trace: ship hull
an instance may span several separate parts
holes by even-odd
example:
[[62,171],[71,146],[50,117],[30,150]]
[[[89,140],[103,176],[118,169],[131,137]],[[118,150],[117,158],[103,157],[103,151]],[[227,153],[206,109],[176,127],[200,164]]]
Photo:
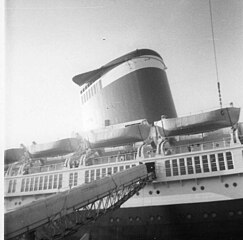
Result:
[[241,239],[243,234],[243,199],[236,200],[232,200],[200,203],[194,203],[175,205],[126,208],[121,208],[102,217],[95,223],[87,228],[83,229],[76,234],[72,239],[78,239],[86,233],[88,233],[90,238],[88,239],[114,239],[118,240],[129,239],[138,239],[142,240],[153,239],[187,240],[192,239],[222,239],[232,239],[230,240]]

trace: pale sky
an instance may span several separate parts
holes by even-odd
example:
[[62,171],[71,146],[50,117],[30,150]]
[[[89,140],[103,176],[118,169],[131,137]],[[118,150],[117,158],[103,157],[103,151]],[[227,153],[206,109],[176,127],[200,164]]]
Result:
[[[5,148],[18,147],[22,143],[28,146],[33,141],[39,143],[48,142],[71,136],[72,131],[80,131],[80,100],[79,87],[72,82],[72,76],[98,68],[110,61],[135,49],[148,48],[155,50],[161,55],[168,69],[167,74],[178,115],[184,115],[208,110],[219,106],[210,20],[209,4],[207,0],[80,0],[7,0],[5,4]],[[228,105],[231,101],[236,106],[243,107],[243,1],[239,0],[212,0],[213,15],[216,49],[223,104]]]

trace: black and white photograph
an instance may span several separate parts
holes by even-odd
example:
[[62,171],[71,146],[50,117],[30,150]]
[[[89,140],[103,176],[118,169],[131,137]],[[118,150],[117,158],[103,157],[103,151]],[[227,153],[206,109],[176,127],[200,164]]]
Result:
[[2,158],[3,175],[2,228],[0,239],[13,240],[199,240],[241,240],[243,235],[243,116],[241,112],[243,105],[243,1],[237,0],[4,0],[3,5],[3,79],[0,86],[2,90],[0,101],[3,105]]

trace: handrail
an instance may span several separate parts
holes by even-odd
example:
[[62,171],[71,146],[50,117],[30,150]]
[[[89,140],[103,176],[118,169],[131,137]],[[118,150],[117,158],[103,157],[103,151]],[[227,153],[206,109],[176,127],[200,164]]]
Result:
[[[70,166],[69,163],[67,167],[65,164],[66,161],[59,163],[52,164],[34,167],[30,167],[28,173],[23,173],[23,175],[35,173],[48,172],[59,170],[66,168],[81,168],[84,166],[91,166],[109,163],[116,163],[125,161],[136,160],[137,151],[133,151],[129,152],[123,152],[115,154],[108,156],[104,156],[98,157],[100,156],[85,159],[85,165],[79,164]],[[170,155],[175,155],[185,153],[195,152],[199,152],[207,150],[229,147],[233,146],[231,138],[224,138],[218,141],[217,140],[207,141],[201,141],[189,143],[187,144],[177,145],[165,147],[164,154],[158,152],[152,155],[144,154],[144,158],[149,158],[157,156],[166,155],[166,156]],[[12,176],[8,173],[12,172],[8,169],[4,176]],[[239,139],[243,139],[243,135],[238,135]],[[69,162],[73,162],[71,158]],[[21,173],[16,175],[22,175]],[[12,167],[10,165],[9,169]]]
[[184,153],[202,151],[214,149],[217,149],[221,147],[225,148],[226,147],[230,147],[234,145],[236,143],[232,144],[232,139],[230,138],[224,138],[218,141],[206,141],[187,143],[189,144],[178,145],[167,147],[166,147],[165,151],[165,155],[174,155]]

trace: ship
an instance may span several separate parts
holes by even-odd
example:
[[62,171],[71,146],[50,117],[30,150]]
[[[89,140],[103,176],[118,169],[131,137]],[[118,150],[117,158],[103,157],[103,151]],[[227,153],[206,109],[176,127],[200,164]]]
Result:
[[203,113],[178,118],[166,73],[166,67],[162,58],[157,52],[149,49],[139,49],[122,56],[97,69],[73,77],[73,82],[80,87],[82,126],[85,130],[76,135],[76,141],[72,138],[45,144],[35,144],[31,146],[24,147],[19,158],[9,150],[4,179],[5,211],[13,211],[19,207],[80,185],[89,183],[134,167],[142,163],[155,163],[156,179],[148,184],[118,209],[110,212],[93,223],[82,228],[67,239],[79,239],[84,236],[88,239],[195,239],[240,239],[243,235],[243,141],[242,134],[243,124],[239,122],[240,109],[232,106],[216,109]]

